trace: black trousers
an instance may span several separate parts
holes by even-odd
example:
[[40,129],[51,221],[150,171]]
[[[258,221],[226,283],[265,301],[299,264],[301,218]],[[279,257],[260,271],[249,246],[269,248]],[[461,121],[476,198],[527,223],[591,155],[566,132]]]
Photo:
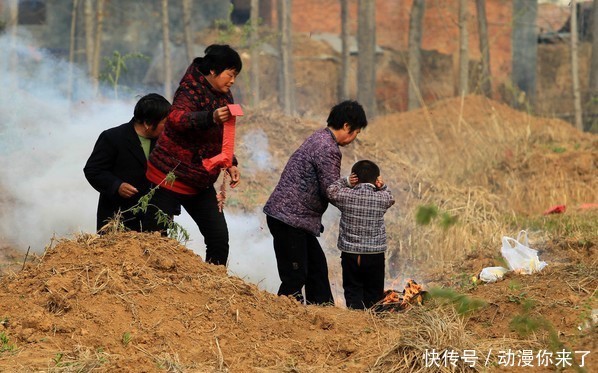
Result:
[[201,191],[195,195],[187,195],[176,193],[164,188],[158,188],[155,193],[150,202],[143,226],[145,231],[156,231],[160,230],[165,232],[165,226],[159,225],[155,217],[156,207],[171,217],[181,214],[181,206],[185,209],[197,225],[204,238],[204,242],[206,246],[206,254],[205,261],[211,263],[221,265],[226,265],[229,252],[229,235],[226,221],[223,212],[219,211],[215,188],[212,186]]
[[370,308],[384,297],[385,257],[385,253],[371,254],[355,254],[342,252],[341,259],[343,286],[347,308],[359,309]]
[[328,276],[328,269],[325,255],[316,237],[304,230],[295,228],[267,215],[267,223],[273,238],[273,243],[281,284],[277,295],[286,295],[295,297],[298,301],[303,302],[302,288],[305,287],[305,300],[307,304],[334,304]]

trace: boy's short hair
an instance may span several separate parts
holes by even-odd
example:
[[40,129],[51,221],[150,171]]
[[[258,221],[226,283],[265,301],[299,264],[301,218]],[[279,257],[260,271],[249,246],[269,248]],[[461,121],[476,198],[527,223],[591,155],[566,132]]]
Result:
[[134,110],[134,114],[133,121],[140,123],[146,123],[155,129],[156,127],[169,113],[171,106],[170,102],[162,96],[156,93],[151,93],[142,97],[136,104]]
[[202,74],[209,75],[212,70],[217,75],[218,75],[227,69],[235,70],[237,74],[241,72],[242,66],[242,61],[239,54],[227,44],[212,44],[205,49],[204,53],[204,57],[195,58],[194,63],[197,63]]
[[380,175],[380,170],[378,166],[374,162],[367,160],[362,160],[357,162],[352,166],[351,173],[354,173],[358,178],[358,183],[366,183],[375,184],[376,180]]
[[336,130],[341,129],[346,122],[350,126],[350,133],[356,130],[365,128],[368,124],[365,112],[362,106],[357,101],[347,100],[336,105],[332,108],[327,120],[327,126]]

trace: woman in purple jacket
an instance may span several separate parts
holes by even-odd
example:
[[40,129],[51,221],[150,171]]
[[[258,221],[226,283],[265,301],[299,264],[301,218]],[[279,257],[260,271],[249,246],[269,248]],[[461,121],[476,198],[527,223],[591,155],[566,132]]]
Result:
[[354,101],[344,101],[333,107],[327,120],[327,127],[312,134],[293,154],[287,163],[278,183],[263,209],[267,217],[267,223],[273,238],[273,243],[281,284],[277,295],[287,295],[295,297],[298,301],[303,302],[302,289],[305,285],[305,301],[309,304],[327,304],[334,303],[329,281],[326,258],[317,238],[323,230],[321,218],[328,206],[327,187],[340,177],[341,160],[342,156],[339,146],[349,145],[368,124],[362,105]]

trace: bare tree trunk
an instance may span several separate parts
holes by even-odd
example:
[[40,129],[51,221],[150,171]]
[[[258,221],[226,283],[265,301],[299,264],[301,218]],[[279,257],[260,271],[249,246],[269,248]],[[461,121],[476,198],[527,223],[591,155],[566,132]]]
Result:
[[9,0],[9,7],[10,17],[9,15],[8,25],[10,30],[10,34],[13,41],[16,45],[17,30],[18,26],[19,10],[18,0]]
[[570,5],[571,11],[571,28],[570,32],[571,36],[571,53],[572,75],[572,84],[574,100],[575,122],[575,126],[578,130],[583,131],[582,111],[581,106],[581,100],[579,84],[579,74],[578,51],[577,3],[577,0],[572,0]]
[[476,0],[479,41],[481,56],[482,71],[481,72],[481,89],[485,96],[491,97],[492,93],[492,83],[490,65],[490,54],[488,40],[488,29],[486,11],[486,0]]
[[349,97],[348,87],[349,75],[350,52],[348,43],[349,35],[348,18],[349,20],[348,11],[348,0],[340,0],[341,16],[341,67],[339,77],[338,99],[341,101],[347,100]]
[[294,80],[292,56],[291,12],[292,0],[278,0],[278,14],[280,38],[279,39],[279,46],[281,62],[280,64],[281,84],[281,96],[283,109],[286,115],[294,115],[296,110],[295,105]]
[[375,66],[376,60],[376,38],[375,15],[375,0],[358,0],[358,58],[358,93],[357,91],[358,100],[364,108],[368,116],[372,118],[376,116],[375,78],[376,72]]
[[94,44],[93,55],[92,76],[94,87],[96,91],[99,85],[99,76],[101,53],[101,46],[103,30],[104,8],[104,4],[105,0],[97,0],[96,21],[96,28]]
[[102,39],[103,35],[104,11],[104,6],[105,0],[97,0],[96,17],[96,28],[94,38],[93,63],[93,67],[92,72],[95,79],[99,77],[100,62],[101,54]]
[[592,49],[590,67],[589,88],[591,96],[590,99],[592,104],[595,105],[598,101],[598,0],[594,0],[592,6]]
[[172,72],[171,63],[169,33],[169,21],[168,10],[169,0],[162,0],[162,23],[163,45],[163,54],[164,59],[163,64],[164,92],[164,96],[170,101],[172,101]]
[[250,29],[251,75],[250,73],[251,98],[252,106],[257,106],[260,101],[259,57],[259,52],[260,48],[259,41],[259,0],[251,0],[250,7],[250,23],[251,27]]
[[[536,91],[537,43],[537,37],[536,24],[538,4],[537,0],[513,0],[513,19],[512,42],[512,79],[514,86],[526,94],[527,100],[531,105],[535,105]],[[514,106],[519,107],[524,104],[517,96],[517,101],[513,102]]]
[[18,65],[16,49],[17,41],[17,34],[19,11],[18,4],[18,0],[10,0],[9,7],[10,7],[9,12],[10,10],[9,26],[11,38],[11,48],[9,60],[10,66],[10,71],[15,71]]
[[187,59],[189,64],[194,58],[194,50],[193,46],[194,44],[193,39],[193,35],[191,23],[192,9],[192,4],[191,0],[182,0],[183,20],[183,24],[185,44]]
[[70,37],[69,46],[69,62],[68,79],[67,96],[70,102],[72,98],[73,90],[73,75],[74,53],[75,44],[76,28],[76,20],[77,16],[78,0],[73,0],[72,8],[71,21]]
[[89,74],[92,75],[93,67],[94,46],[93,41],[93,37],[95,25],[93,19],[93,0],[85,0],[84,7],[84,14],[85,34],[86,60]]
[[421,43],[423,31],[423,17],[425,10],[425,0],[414,0],[412,6],[410,15],[409,28],[408,53],[408,72],[409,76],[408,95],[408,110],[419,108],[423,101],[420,88],[421,82]]
[[459,27],[460,31],[459,36],[459,78],[458,91],[460,97],[468,94],[469,68],[468,38],[468,18],[467,0],[459,0]]
[[11,37],[16,38],[17,29],[18,25],[19,7],[18,5],[19,1],[17,0],[8,0],[9,15],[8,24],[7,26],[9,27]]

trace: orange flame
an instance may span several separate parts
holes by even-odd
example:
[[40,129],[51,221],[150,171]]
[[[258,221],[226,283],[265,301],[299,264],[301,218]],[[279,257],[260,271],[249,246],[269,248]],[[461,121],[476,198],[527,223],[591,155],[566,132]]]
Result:
[[417,304],[419,305],[423,304],[423,296],[425,292],[422,286],[418,284],[413,280],[409,279],[403,290],[402,294],[395,290],[389,289],[384,292],[385,297],[378,303],[380,306],[379,308],[383,310],[404,310],[408,308],[413,304]]

